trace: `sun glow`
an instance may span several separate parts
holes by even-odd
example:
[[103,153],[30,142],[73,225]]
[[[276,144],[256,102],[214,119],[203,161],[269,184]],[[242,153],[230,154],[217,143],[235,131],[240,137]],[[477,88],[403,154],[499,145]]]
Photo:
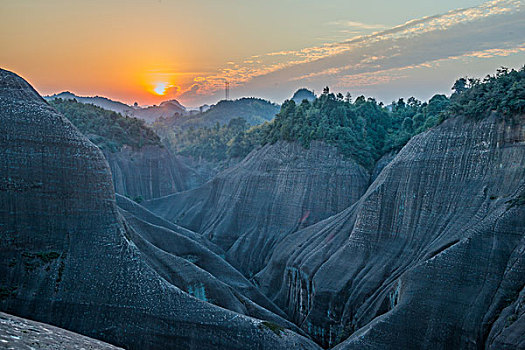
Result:
[[165,94],[168,86],[168,83],[164,82],[159,82],[161,83],[156,83],[154,88],[153,90],[157,95],[161,95],[161,96]]

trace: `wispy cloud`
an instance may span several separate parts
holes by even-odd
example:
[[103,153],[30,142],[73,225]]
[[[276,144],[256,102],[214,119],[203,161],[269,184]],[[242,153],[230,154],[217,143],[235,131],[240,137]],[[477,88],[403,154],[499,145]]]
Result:
[[495,0],[472,8],[458,9],[442,14],[412,20],[392,28],[386,29],[379,24],[367,24],[351,21],[333,22],[349,29],[381,30],[370,34],[353,36],[343,41],[295,50],[274,52],[250,57],[240,62],[230,62],[215,74],[208,75],[199,84],[199,89],[194,93],[209,94],[222,89],[226,80],[232,85],[245,90],[271,86],[278,84],[292,86],[301,83],[305,85],[309,82],[323,81],[339,87],[377,84],[403,78],[407,69],[430,66],[440,60],[470,57],[484,58],[524,53],[525,16],[522,10],[525,0]]
[[370,24],[354,21],[349,21],[339,20],[341,21],[337,21],[329,22],[328,24],[337,26],[350,28],[358,30],[374,30],[383,29],[387,28],[387,26],[380,24]]

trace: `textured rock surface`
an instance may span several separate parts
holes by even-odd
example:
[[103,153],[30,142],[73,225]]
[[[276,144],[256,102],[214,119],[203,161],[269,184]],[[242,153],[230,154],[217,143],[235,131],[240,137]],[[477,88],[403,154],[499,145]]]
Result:
[[141,253],[132,239],[138,235],[120,214],[116,205],[109,168],[101,152],[83,136],[63,117],[55,112],[24,80],[12,73],[0,70],[0,236],[0,310],[48,323],[132,349],[161,349],[170,348],[205,349],[225,348],[232,349],[260,348],[264,349],[317,348],[312,342],[288,330],[276,332],[259,320],[226,310],[192,297],[164,279],[150,265],[146,255]]
[[121,151],[113,153],[109,151],[103,152],[110,166],[116,192],[134,198],[139,196],[145,199],[150,199],[165,196],[177,192],[193,188],[204,182],[198,174],[183,163],[176,157],[170,154],[166,148],[155,146],[147,146],[143,147],[139,150],[134,151],[129,147],[125,146]]
[[525,277],[525,205],[512,205],[513,200],[525,194],[525,116],[517,116],[509,121],[494,115],[481,121],[469,121],[459,117],[447,120],[441,125],[413,138],[383,170],[358,202],[339,214],[288,236],[278,244],[268,266],[256,277],[263,291],[288,313],[289,317],[324,345],[334,345],[344,340],[336,349],[439,349],[523,348],[525,336],[523,305]]
[[315,141],[308,150],[295,143],[280,142],[273,145],[267,145],[251,153],[240,163],[226,170],[209,182],[196,189],[149,201],[145,205],[154,212],[168,220],[200,233],[225,250],[227,259],[246,275],[250,276],[259,271],[264,266],[276,243],[289,233],[328,217],[344,209],[359,199],[369,185],[369,175],[366,171],[351,160],[344,160],[333,147]]
[[153,268],[167,281],[197,298],[239,313],[269,321],[295,331],[302,332],[297,326],[285,320],[286,315],[256,289],[254,285],[222,258],[205,246],[221,250],[208,243],[204,237],[194,234],[197,238],[187,234],[182,228],[170,226],[152,219],[150,213],[145,209],[125,198],[118,196],[118,203],[121,208],[128,208],[120,210],[126,219],[126,223],[132,227],[132,240],[144,255],[147,262]]
[[49,325],[21,318],[0,312],[0,349],[38,349],[53,350],[68,349],[91,350],[99,349],[102,350],[112,350],[121,349],[100,341]]

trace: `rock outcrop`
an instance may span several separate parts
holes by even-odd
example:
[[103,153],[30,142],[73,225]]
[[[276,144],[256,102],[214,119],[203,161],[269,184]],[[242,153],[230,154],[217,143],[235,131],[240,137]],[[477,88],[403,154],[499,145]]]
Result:
[[55,350],[59,349],[84,350],[113,350],[122,349],[111,345],[88,337],[46,324],[21,318],[0,312],[0,349],[32,349]]
[[28,83],[11,72],[0,70],[0,237],[0,310],[47,323],[131,349],[160,349],[173,348],[196,349],[235,349],[258,348],[262,349],[317,348],[311,341],[279,326],[221,308],[191,296],[161,276],[147,252],[141,252],[137,238],[140,234],[128,223],[117,207],[108,165],[99,149],[91,143],[66,119],[49,106]]
[[117,195],[117,201],[121,212],[132,229],[132,240],[140,250],[147,262],[161,276],[169,282],[191,295],[197,298],[236,312],[268,321],[288,329],[303,333],[296,325],[285,320],[286,315],[270,301],[250,282],[220,256],[224,254],[219,247],[208,241],[204,237],[164,221],[142,207],[126,198]]
[[262,291],[287,313],[290,319],[326,347],[338,344],[337,349],[522,349],[525,341],[524,295],[525,273],[525,134],[525,116],[503,117],[494,114],[480,121],[458,117],[446,120],[443,124],[413,138],[381,172],[360,200],[339,214],[287,236],[278,243],[266,268],[255,277]]
[[267,145],[250,153],[242,162],[222,172],[212,180],[198,188],[146,202],[145,206],[163,218],[203,235],[226,251],[226,259],[247,276],[251,276],[264,267],[276,244],[290,233],[333,215],[344,209],[359,199],[369,184],[369,173],[353,161],[343,159],[334,147],[314,141],[308,150],[296,143],[279,142],[273,145]]
[[151,199],[160,197],[197,187],[204,182],[198,174],[170,153],[166,148],[157,146],[145,146],[138,150],[134,150],[129,147],[125,146],[118,152],[105,151],[104,154],[110,166],[116,192],[134,199],[138,198],[143,199]]

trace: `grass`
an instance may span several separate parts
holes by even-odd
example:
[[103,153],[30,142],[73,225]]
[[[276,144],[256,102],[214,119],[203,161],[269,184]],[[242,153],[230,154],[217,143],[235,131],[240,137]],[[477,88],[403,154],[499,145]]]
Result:
[[508,205],[507,209],[511,209],[513,207],[518,206],[525,205],[525,193],[523,193],[517,197],[506,202]]
[[24,260],[24,265],[27,271],[32,271],[41,266],[49,263],[59,258],[60,254],[55,251],[50,251],[46,252],[39,252],[35,253],[23,252],[22,256]]
[[284,333],[285,328],[277,324],[271,322],[265,321],[264,321],[260,323],[259,326],[261,329],[266,328],[268,329],[280,337],[282,337],[282,333]]

